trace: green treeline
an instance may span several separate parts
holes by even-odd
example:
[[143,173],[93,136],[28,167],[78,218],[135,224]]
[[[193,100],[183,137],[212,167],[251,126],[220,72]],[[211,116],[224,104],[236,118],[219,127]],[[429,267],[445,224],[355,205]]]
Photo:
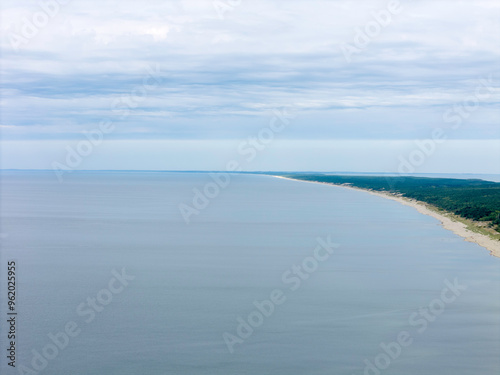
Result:
[[291,178],[304,180],[337,184],[349,184],[355,187],[402,194],[405,197],[425,202],[468,219],[488,222],[496,231],[500,232],[500,183],[492,182],[476,179],[427,178],[419,177],[356,176],[325,175],[317,174],[295,174],[286,176]]

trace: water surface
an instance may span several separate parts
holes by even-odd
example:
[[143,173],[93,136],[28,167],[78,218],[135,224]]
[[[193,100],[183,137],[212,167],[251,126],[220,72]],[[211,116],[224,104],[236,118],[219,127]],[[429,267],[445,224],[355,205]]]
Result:
[[[60,184],[51,172],[1,172],[1,266],[3,275],[8,258],[18,263],[18,363],[30,367],[35,351],[41,352],[51,342],[47,334],[60,332],[68,322],[75,322],[82,331],[48,363],[42,374],[58,375],[191,374],[363,374],[366,360],[373,362],[382,351],[380,344],[393,342],[402,331],[407,331],[413,340],[381,373],[386,374],[494,375],[500,372],[500,260],[489,255],[488,251],[441,228],[437,220],[398,203],[361,192],[336,187],[251,175],[232,175],[230,184],[187,224],[180,215],[179,204],[191,204],[194,187],[201,190],[212,180],[208,174],[144,172],[73,172]],[[253,302],[268,299],[275,288],[281,290],[287,299],[230,353],[222,335],[226,332],[236,335],[239,317],[245,320],[256,308]],[[77,313],[77,307],[109,286],[113,270],[123,270],[136,277],[88,323]],[[293,290],[282,279],[282,274],[313,254],[319,238],[328,238],[340,246]],[[410,316],[440,298],[447,281],[456,281],[467,288],[419,333],[420,325],[410,324]],[[2,361],[2,374],[16,374]],[[2,346],[6,347],[6,336],[2,333]]]

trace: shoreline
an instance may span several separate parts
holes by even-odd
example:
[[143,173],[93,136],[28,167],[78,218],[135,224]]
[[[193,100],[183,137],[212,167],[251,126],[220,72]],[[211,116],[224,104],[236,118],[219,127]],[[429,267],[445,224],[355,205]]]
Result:
[[400,196],[396,196],[391,194],[350,186],[316,181],[309,181],[279,176],[271,176],[273,177],[295,181],[328,185],[354,190],[360,191],[384,198],[392,200],[413,208],[422,214],[433,217],[439,220],[443,228],[451,231],[461,237],[466,241],[474,243],[488,250],[492,256],[499,257],[500,259],[500,242],[486,235],[469,230],[465,224],[459,221],[454,220],[444,214],[435,211],[429,207],[429,205],[424,202],[414,200]]

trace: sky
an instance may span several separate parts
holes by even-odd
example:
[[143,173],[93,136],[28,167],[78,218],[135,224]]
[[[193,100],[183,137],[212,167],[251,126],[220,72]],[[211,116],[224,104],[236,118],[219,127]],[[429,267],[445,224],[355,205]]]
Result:
[[123,169],[224,170],[229,160],[238,160],[242,170],[395,171],[469,173],[500,173],[500,87],[500,3],[495,0],[399,0],[206,0],[136,1],[50,0],[34,1],[4,0],[1,4],[1,101],[0,105],[1,167],[25,169]]

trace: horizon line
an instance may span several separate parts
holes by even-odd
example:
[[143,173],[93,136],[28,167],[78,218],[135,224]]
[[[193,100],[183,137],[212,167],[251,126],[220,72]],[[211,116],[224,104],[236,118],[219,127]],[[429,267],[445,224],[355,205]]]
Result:
[[[354,171],[329,171],[307,170],[272,170],[250,171],[237,171],[215,170],[197,170],[193,169],[185,170],[153,169],[80,169],[76,170],[72,170],[70,173],[75,172],[156,172],[201,173],[219,173],[242,174],[276,173],[336,173],[343,174],[341,173],[355,174],[353,173],[366,174],[393,175],[401,175],[399,176],[407,175],[430,174],[470,175],[491,175],[500,176],[500,174],[496,173],[459,172],[430,172],[408,173],[402,174],[398,172],[376,172]],[[53,172],[53,169],[13,168],[0,168],[0,171],[42,171]]]

